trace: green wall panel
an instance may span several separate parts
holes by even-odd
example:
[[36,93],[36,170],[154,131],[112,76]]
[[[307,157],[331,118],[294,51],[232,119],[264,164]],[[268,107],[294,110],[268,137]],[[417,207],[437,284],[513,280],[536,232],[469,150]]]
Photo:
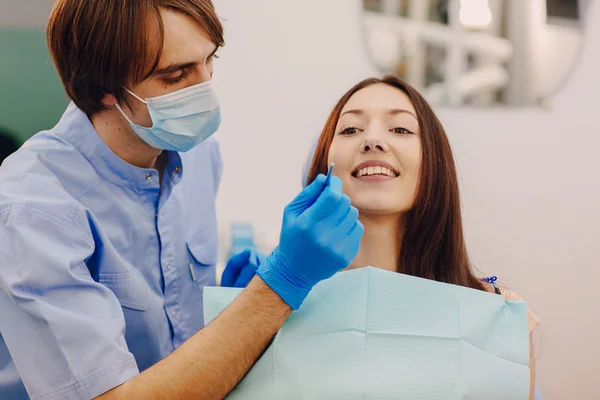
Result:
[[45,35],[42,31],[37,31],[22,29],[0,29],[0,127],[14,133],[18,141],[22,142],[37,132],[53,127],[60,118],[68,103],[68,99],[61,84],[46,46]]

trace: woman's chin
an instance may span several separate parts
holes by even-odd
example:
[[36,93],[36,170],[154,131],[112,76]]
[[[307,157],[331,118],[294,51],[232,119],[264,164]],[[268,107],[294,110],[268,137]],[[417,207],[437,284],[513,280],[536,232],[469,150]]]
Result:
[[391,218],[396,218],[404,214],[409,211],[410,207],[400,207],[397,205],[391,205],[387,202],[375,199],[371,201],[352,201],[352,205],[358,209],[360,215],[367,216],[376,216],[380,217],[384,216],[388,216]]

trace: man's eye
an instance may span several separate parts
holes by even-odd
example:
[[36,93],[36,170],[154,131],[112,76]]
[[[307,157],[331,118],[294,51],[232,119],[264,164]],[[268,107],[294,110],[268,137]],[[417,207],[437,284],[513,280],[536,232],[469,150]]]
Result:
[[167,77],[163,78],[164,81],[169,84],[175,84],[180,82],[188,76],[190,74],[186,71],[188,70],[182,70],[180,75],[179,75],[175,77]]

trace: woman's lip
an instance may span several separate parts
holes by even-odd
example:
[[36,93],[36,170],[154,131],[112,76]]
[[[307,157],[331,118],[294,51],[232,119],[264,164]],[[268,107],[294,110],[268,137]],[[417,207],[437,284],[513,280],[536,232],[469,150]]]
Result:
[[386,181],[391,180],[396,178],[385,175],[363,175],[365,176],[357,177],[353,177],[356,179],[360,181],[371,183],[383,182]]

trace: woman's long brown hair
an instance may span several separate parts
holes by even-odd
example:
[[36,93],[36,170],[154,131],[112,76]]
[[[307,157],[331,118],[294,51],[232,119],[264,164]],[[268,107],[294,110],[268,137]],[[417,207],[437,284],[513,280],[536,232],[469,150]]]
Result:
[[386,76],[382,79],[371,78],[358,83],[341,98],[332,111],[324,127],[317,145],[308,178],[310,184],[318,174],[325,174],[327,170],[328,154],[342,109],[353,95],[360,90],[375,84],[386,84],[402,91],[408,96],[416,110],[421,134],[422,159],[419,181],[414,205],[407,216],[399,260],[400,272],[419,277],[481,290],[485,290],[484,285],[473,273],[466,248],[463,232],[460,202],[456,170],[452,151],[445,130],[430,106],[418,92],[404,81],[394,76]]

